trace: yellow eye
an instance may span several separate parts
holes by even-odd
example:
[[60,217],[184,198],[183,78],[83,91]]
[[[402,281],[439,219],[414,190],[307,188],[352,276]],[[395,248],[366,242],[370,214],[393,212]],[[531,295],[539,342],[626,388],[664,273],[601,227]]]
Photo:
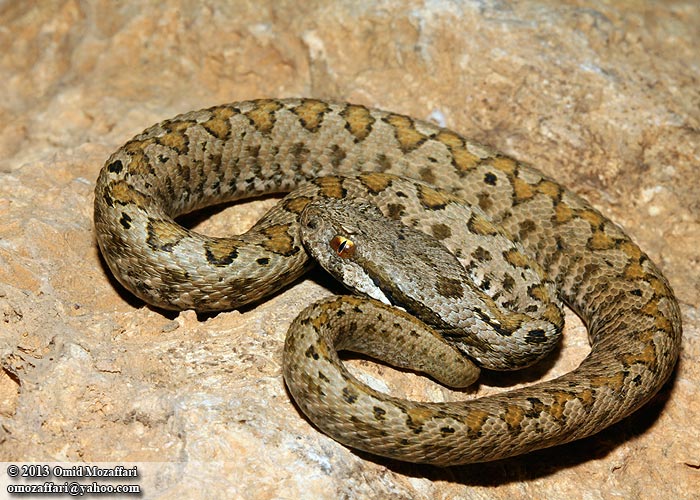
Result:
[[337,235],[331,239],[329,243],[331,247],[336,253],[339,257],[344,258],[350,258],[354,255],[355,249],[355,244],[350,240],[342,236]]

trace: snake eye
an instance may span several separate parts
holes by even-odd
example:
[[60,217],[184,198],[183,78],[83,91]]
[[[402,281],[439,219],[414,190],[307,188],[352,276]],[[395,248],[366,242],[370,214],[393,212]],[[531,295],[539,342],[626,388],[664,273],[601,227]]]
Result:
[[329,243],[331,247],[336,253],[339,257],[344,258],[350,258],[354,255],[355,251],[355,244],[350,240],[342,236],[336,235],[331,239]]

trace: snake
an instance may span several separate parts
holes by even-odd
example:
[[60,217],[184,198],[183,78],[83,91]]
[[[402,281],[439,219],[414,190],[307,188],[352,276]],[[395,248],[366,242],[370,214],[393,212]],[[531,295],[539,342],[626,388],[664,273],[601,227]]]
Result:
[[[359,294],[331,296],[304,309],[291,324],[284,346],[282,375],[298,407],[319,430],[346,446],[396,460],[445,466],[492,461],[570,442],[596,433],[638,410],[657,393],[672,373],[680,351],[682,328],[678,303],[667,280],[647,255],[616,225],[579,196],[531,166],[427,121],[362,105],[305,98],[242,101],[185,113],[147,128],[113,153],[100,171],[95,187],[94,218],[96,238],[103,258],[120,284],[148,304],[167,310],[222,311],[256,303],[298,281],[315,265],[310,253],[343,265],[334,274],[349,276]],[[580,317],[589,332],[590,352],[576,369],[557,378],[497,394],[456,402],[419,402],[400,398],[372,389],[350,373],[338,357],[338,350],[363,351],[400,367],[422,371],[444,383],[458,387],[472,383],[479,369],[497,364],[488,354],[499,350],[506,355],[505,365],[528,365],[545,355],[555,343],[562,320],[559,300]],[[181,226],[175,217],[207,206],[279,193],[288,194],[245,234],[212,238]],[[520,336],[522,343],[542,348],[532,356],[509,355],[508,338]],[[474,339],[485,325],[499,347],[476,351]],[[447,325],[453,315],[467,323],[467,332]],[[375,258],[376,246],[394,251],[389,258]],[[465,294],[476,300],[466,313],[461,310]],[[453,241],[466,226],[470,242]],[[349,220],[333,222],[333,213],[350,214]],[[397,297],[405,299],[400,309],[386,303]],[[383,218],[378,227],[358,217]],[[465,291],[464,280],[478,284],[476,291]],[[426,299],[447,307],[447,311],[425,304]],[[404,285],[390,282],[392,275],[401,275]],[[503,309],[521,309],[508,316]],[[410,277],[415,265],[420,277]],[[314,245],[302,239],[307,232]]]

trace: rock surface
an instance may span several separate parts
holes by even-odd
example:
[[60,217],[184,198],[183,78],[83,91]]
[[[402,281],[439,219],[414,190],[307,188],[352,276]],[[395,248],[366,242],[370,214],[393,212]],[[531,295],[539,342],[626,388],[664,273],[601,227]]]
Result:
[[[340,1],[156,2],[0,2],[0,327],[0,458],[5,461],[139,463],[139,480],[147,498],[588,498],[691,498],[700,481],[699,300],[700,191],[697,168],[700,161],[700,14],[693,0],[657,3],[613,2],[386,1],[381,3]],[[100,259],[92,229],[93,186],[101,165],[114,149],[150,124],[184,111],[247,98],[298,95],[354,101],[437,121],[535,165],[581,194],[626,229],[666,274],[682,306],[685,346],[673,381],[644,409],[597,436],[575,443],[496,463],[441,469],[394,463],[350,451],[316,431],[292,405],[281,376],[282,348],[287,325],[305,305],[332,292],[319,273],[254,308],[199,318],[191,311],[173,315],[145,307],[117,285]],[[569,314],[566,341],[555,360],[512,381],[503,377],[481,383],[477,396],[570,371],[587,352],[585,329]],[[435,401],[473,397],[474,393],[453,393],[418,377],[356,359],[351,363],[366,379],[402,396]],[[230,207],[193,221],[193,228],[215,235],[245,230],[274,199]]]

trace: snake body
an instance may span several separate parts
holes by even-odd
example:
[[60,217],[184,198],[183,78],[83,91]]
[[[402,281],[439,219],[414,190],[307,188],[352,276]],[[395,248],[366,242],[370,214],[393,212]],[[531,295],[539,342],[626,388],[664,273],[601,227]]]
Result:
[[[101,171],[96,185],[94,211],[97,240],[111,271],[126,288],[147,302],[166,309],[224,310],[259,300],[299,278],[312,266],[299,235],[299,217],[315,197],[340,198],[347,196],[343,175],[362,179],[366,191],[382,195],[394,183],[375,173],[404,175],[440,189],[419,196],[419,209],[441,219],[446,199],[456,198],[478,208],[515,238],[548,277],[543,286],[529,287],[531,298],[540,300],[550,281],[557,294],[587,324],[592,350],[577,369],[559,378],[501,394],[459,403],[419,403],[398,399],[372,390],[349,375],[338,359],[336,349],[353,349],[383,356],[401,366],[415,366],[448,383],[460,384],[452,374],[463,371],[452,347],[437,347],[433,333],[418,333],[417,320],[405,312],[393,312],[384,304],[352,296],[334,297],[304,310],[292,325],[285,345],[284,376],[291,393],[305,414],[324,432],[349,446],[401,460],[446,465],[496,460],[592,435],[633,412],[650,399],[668,378],[679,354],[682,331],[678,304],[663,274],[624,232],[576,195],[529,166],[470,141],[449,130],[410,117],[350,104],[306,99],[264,100],[235,103],[187,113],[148,128],[114,152]],[[179,226],[175,216],[215,203],[293,191],[246,234],[229,238],[209,238]],[[384,207],[391,218],[407,210],[401,199],[388,197]],[[448,240],[450,225],[437,222],[428,231],[439,240]],[[557,324],[557,315],[548,305],[539,305],[539,315]],[[469,226],[478,236],[491,237],[479,218]],[[498,286],[485,279],[493,288],[486,300],[501,306]],[[490,252],[469,250],[488,269]],[[390,315],[393,332],[375,327]],[[456,287],[441,287],[446,297]],[[499,324],[486,314],[484,321]]]
[[[302,213],[300,233],[307,252],[331,274],[355,293],[403,308],[432,327],[441,340],[454,346],[481,367],[496,370],[516,370],[533,364],[551,351],[559,340],[563,319],[555,287],[541,268],[511,236],[498,229],[479,208],[465,205],[459,198],[418,181],[381,173],[370,173],[339,180],[343,198],[327,197],[318,192]],[[387,314],[387,321],[373,324],[395,331],[390,322],[391,315]]]

